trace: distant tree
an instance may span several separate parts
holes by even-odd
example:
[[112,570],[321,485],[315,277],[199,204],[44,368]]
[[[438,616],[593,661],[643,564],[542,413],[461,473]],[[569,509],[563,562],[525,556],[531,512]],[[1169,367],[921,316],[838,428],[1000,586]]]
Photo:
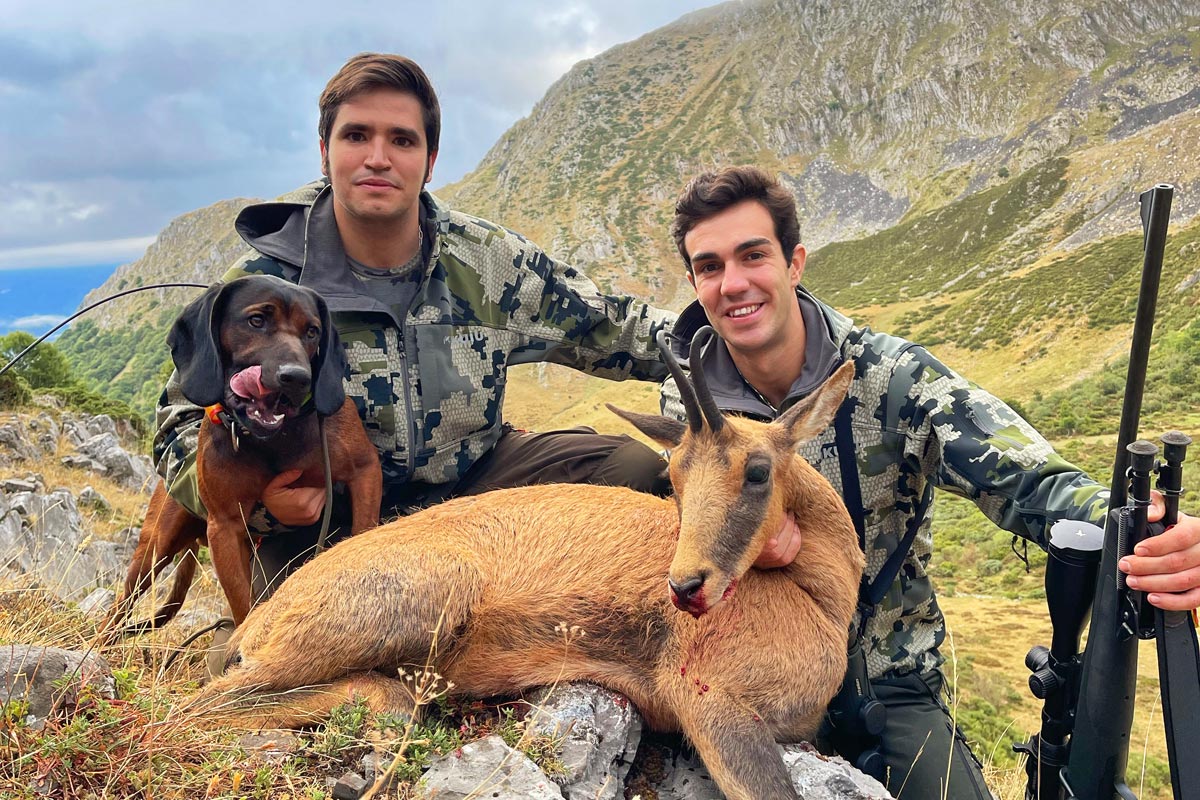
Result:
[[32,393],[27,383],[19,376],[10,371],[0,375],[0,408],[10,409],[20,407],[29,404],[32,399]]
[[[69,365],[65,357],[50,342],[42,342],[25,356],[9,371],[21,377],[32,389],[39,389],[72,385],[75,381]],[[8,363],[37,339],[33,335],[24,331],[15,331],[0,338],[0,366]]]

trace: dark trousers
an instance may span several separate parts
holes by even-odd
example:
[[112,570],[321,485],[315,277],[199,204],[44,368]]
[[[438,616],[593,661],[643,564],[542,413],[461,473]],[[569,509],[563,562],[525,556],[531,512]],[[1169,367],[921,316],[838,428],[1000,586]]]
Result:
[[[489,490],[548,483],[583,483],[622,486],[667,497],[671,491],[664,458],[630,436],[599,434],[587,427],[539,433],[516,430],[506,426],[498,443],[455,484],[440,486],[385,486],[381,514],[384,521],[451,498],[482,493]],[[256,547],[252,571],[255,603],[268,597],[287,576],[315,554],[320,524],[261,539]],[[349,499],[339,493],[335,498],[327,545],[348,535]]]
[[887,766],[886,787],[897,800],[991,800],[993,796],[984,783],[981,766],[959,730],[954,725],[943,695],[944,678],[940,672],[934,671],[871,681],[876,698],[887,708],[887,724],[882,737],[881,749]]

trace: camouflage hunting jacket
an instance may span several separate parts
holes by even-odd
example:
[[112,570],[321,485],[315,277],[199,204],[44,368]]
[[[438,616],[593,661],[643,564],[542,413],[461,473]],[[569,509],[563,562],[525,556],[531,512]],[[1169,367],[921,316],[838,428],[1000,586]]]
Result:
[[[460,477],[500,439],[507,367],[521,363],[554,362],[609,379],[661,380],[666,373],[653,339],[658,330],[673,322],[673,315],[627,297],[602,295],[585,274],[552,259],[522,236],[489,222],[444,208],[430,193],[421,194],[425,264],[409,308],[390,307],[366,293],[363,282],[350,270],[332,212],[332,196],[326,181],[316,181],[277,201],[246,207],[237,218],[237,230],[252,248],[221,280],[254,274],[273,274],[314,289],[325,298],[351,368],[344,384],[381,456],[385,487],[412,482],[444,486]],[[183,397],[174,375],[159,402],[154,453],[157,466],[175,497],[192,509],[191,475],[201,411]]]
[[[847,359],[856,363],[855,376],[845,402],[852,405],[851,430],[862,501],[861,507],[848,509],[864,534],[865,580],[873,580],[912,525],[917,525],[915,539],[898,575],[865,627],[864,645],[870,677],[937,668],[943,661],[938,649],[945,637],[945,624],[930,578],[933,545],[931,526],[935,487],[972,500],[992,522],[1045,548],[1051,525],[1061,517],[1103,523],[1108,492],[1054,452],[1049,443],[1005,403],[953,372],[922,347],[904,339],[854,326],[851,320],[818,301],[801,287],[797,292],[807,332],[805,365],[780,409],[773,408],[741,377],[723,342],[714,338],[701,357],[717,405],[725,411],[769,421],[814,390]],[[799,451],[841,493],[843,481],[833,424]],[[686,366],[687,344],[695,330],[708,323],[698,302],[684,310],[674,328],[676,353]],[[674,380],[664,383],[662,398],[663,414],[685,419]]]

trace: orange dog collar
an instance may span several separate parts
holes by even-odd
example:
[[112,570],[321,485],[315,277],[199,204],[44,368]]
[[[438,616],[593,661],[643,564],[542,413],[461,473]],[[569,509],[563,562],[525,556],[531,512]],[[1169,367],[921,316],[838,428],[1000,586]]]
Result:
[[219,403],[204,408],[208,420],[215,425],[223,425],[223,423],[219,416],[224,411],[223,406]]

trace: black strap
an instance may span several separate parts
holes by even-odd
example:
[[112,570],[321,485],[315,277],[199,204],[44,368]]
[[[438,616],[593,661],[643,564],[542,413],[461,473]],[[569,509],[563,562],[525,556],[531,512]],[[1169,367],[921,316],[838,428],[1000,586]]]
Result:
[[[846,398],[835,417],[835,445],[837,449],[842,481],[842,494],[859,538],[860,547],[866,554],[865,527],[865,508],[862,501],[860,480],[852,431],[852,419],[855,403],[854,398]],[[874,580],[868,583],[865,574],[860,582],[858,608],[860,615],[859,636],[865,628],[867,620],[874,615],[875,609],[896,579],[919,528],[919,519],[914,515],[910,520],[905,535],[897,547],[890,555]]]

